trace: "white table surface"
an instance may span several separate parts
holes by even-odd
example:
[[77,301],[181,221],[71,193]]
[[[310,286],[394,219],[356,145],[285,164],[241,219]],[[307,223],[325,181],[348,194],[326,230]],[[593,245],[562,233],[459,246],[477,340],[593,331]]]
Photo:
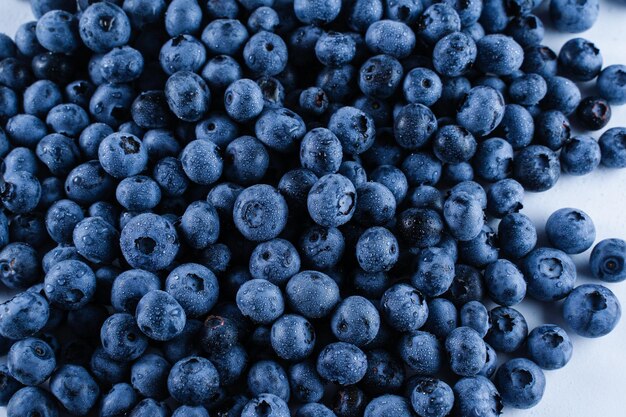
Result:
[[[615,292],[624,305],[624,316],[622,321],[612,333],[600,339],[586,339],[575,335],[566,327],[574,342],[574,355],[569,364],[561,370],[546,372],[547,384],[542,403],[530,410],[505,409],[504,417],[625,417],[626,411],[626,282],[619,284],[607,284],[609,288]],[[543,228],[546,220],[553,211],[563,207],[573,207],[582,209],[592,217],[596,226],[598,240],[614,237],[626,239],[626,170],[611,170],[600,168],[589,175],[582,177],[563,176],[556,186],[548,192],[535,194],[526,193],[523,212],[534,220],[540,233],[540,241],[544,241]],[[550,29],[548,20],[543,11],[539,13],[548,27],[545,43],[557,52],[562,44],[573,37],[584,37],[595,43],[602,53],[605,65],[616,64],[626,64],[626,0],[603,0],[600,15],[594,27],[583,34],[573,35],[557,33]],[[33,19],[27,0],[0,0],[0,31],[13,36],[19,25]],[[549,305],[525,300],[519,308],[526,318],[530,329],[542,323],[554,323],[565,326],[559,314],[559,305]],[[579,283],[594,282],[589,273],[587,262],[590,250],[574,257],[579,270]],[[626,125],[626,106],[613,108],[613,117],[607,128]],[[0,417],[6,417],[6,409],[0,409]],[[599,137],[599,133],[594,133],[594,137]],[[590,85],[588,92],[593,92]]]

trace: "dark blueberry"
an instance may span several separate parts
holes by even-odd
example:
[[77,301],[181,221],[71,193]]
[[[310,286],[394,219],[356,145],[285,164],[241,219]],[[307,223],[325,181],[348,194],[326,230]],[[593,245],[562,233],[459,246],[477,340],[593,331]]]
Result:
[[610,120],[612,112],[610,104],[604,99],[596,97],[587,97],[580,102],[576,113],[578,122],[586,129],[594,131],[599,130],[606,126]]

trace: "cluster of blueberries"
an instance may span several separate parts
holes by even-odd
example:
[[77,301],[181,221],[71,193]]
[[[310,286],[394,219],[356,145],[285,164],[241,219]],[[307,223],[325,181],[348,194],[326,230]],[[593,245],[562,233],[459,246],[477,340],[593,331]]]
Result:
[[[549,248],[537,244],[537,229],[521,210],[525,191],[550,190],[562,174],[586,175],[599,166],[626,168],[626,127],[607,130],[598,140],[571,132],[569,117],[577,129],[600,130],[610,121],[611,105],[626,104],[626,65],[604,66],[599,49],[581,37],[567,42],[557,54],[542,44],[544,25],[534,13],[542,0],[192,0],[30,0],[37,21],[22,24],[14,39],[0,35],[0,155],[3,161],[0,185],[0,282],[17,293],[0,306],[0,353],[8,357],[0,367],[0,403],[11,417],[56,417],[62,414],[143,417],[489,417],[501,415],[502,407],[530,408],[540,402],[545,386],[544,370],[563,368],[572,357],[572,343],[564,329],[547,323],[530,331],[522,314],[513,307],[528,297],[560,307],[569,330],[586,337],[606,336],[620,320],[620,304],[610,289],[598,284],[576,285],[576,269],[570,255],[584,252],[595,243],[593,221],[581,209],[558,209],[545,224]],[[549,13],[554,28],[573,33],[588,29],[598,17],[598,0],[550,0]],[[588,262],[596,279],[615,283],[626,279],[626,241],[610,238],[595,245]],[[582,98],[576,83],[594,80],[597,96]],[[498,366],[497,352],[513,357]]]

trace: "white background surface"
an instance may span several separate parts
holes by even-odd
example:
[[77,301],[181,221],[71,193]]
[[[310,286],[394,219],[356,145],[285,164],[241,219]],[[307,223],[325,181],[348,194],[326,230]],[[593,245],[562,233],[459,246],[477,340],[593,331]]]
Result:
[[[504,417],[534,416],[549,417],[626,417],[626,310],[624,317],[614,332],[601,339],[586,339],[573,335],[574,354],[570,363],[562,370],[546,372],[547,384],[544,398],[538,406],[530,410],[505,410]],[[584,178],[563,176],[555,188],[545,193],[527,194],[523,211],[534,220],[540,232],[540,243],[545,241],[543,235],[543,225],[550,214],[560,207],[575,207],[586,211],[595,221],[598,240],[613,237],[626,239],[626,170],[609,170],[601,168]],[[544,43],[558,52],[561,45],[570,38],[578,36],[591,40],[602,52],[605,65],[626,63],[626,0],[607,0],[601,2],[601,11],[599,19],[593,28],[584,34],[574,35],[557,34],[549,28],[549,23],[544,13],[539,13],[547,27],[547,34]],[[27,0],[0,0],[0,31],[13,36],[19,25],[33,19]],[[559,313],[560,305],[525,301],[519,308],[525,316],[531,329],[542,323],[554,323],[564,326]],[[591,282],[587,261],[590,250],[574,258],[579,269],[579,283]],[[613,108],[613,118],[608,127],[626,126],[626,106]],[[606,285],[616,293],[626,309],[626,283]],[[5,409],[0,409],[0,417],[6,417]],[[582,92],[593,92],[592,85]],[[599,133],[594,133],[594,137],[599,137]]]

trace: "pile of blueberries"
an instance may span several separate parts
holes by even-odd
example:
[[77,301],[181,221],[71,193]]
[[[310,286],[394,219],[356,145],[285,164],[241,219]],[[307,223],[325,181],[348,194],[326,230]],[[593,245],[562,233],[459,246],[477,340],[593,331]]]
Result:
[[[561,174],[586,175],[598,167],[626,168],[626,127],[607,130],[598,140],[573,130],[600,130],[610,121],[612,105],[626,104],[626,65],[603,66],[602,54],[588,39],[570,39],[557,54],[542,44],[544,24],[532,11],[545,6],[554,29],[574,33],[588,29],[599,15],[597,0],[502,0],[30,0],[37,21],[22,24],[14,39],[0,35],[0,202],[0,282],[16,295],[0,305],[0,354],[8,356],[0,368],[0,403],[11,417],[99,416],[104,417],[488,417],[500,415],[503,407],[530,408],[540,401],[545,389],[544,371],[564,367],[572,356],[572,342],[563,328],[549,323],[530,330],[522,314],[513,307],[528,297],[561,309],[567,329],[587,338],[607,335],[620,321],[621,307],[611,290],[599,284],[576,285],[576,269],[570,255],[584,252],[595,243],[595,227],[584,211],[567,207],[552,214],[545,227],[549,247],[537,245],[537,229],[521,211],[525,192],[552,189]],[[608,238],[595,246],[588,261],[594,277],[607,283],[626,280],[626,241]],[[582,97],[577,83],[593,81],[596,96]]]

